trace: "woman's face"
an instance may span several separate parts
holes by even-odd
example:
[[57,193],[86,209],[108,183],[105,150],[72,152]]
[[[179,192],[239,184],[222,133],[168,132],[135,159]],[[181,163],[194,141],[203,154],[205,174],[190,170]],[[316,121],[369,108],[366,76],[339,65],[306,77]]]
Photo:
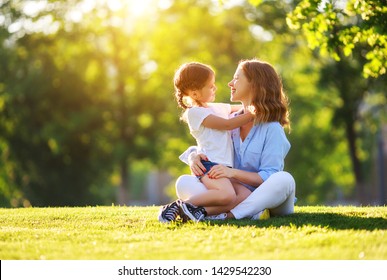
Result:
[[251,85],[244,73],[244,71],[239,67],[238,67],[235,73],[233,78],[228,84],[231,90],[231,95],[230,100],[235,102],[236,101],[242,102],[245,105],[249,105],[250,96],[251,92]]

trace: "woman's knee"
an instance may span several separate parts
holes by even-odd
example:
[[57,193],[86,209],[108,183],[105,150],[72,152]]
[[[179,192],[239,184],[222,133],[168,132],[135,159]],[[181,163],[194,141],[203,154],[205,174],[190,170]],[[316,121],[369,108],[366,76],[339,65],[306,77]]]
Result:
[[288,172],[284,171],[280,171],[271,175],[267,181],[271,184],[277,186],[278,186],[278,191],[282,191],[286,190],[287,195],[290,195],[290,193],[295,192],[296,183],[292,175]]
[[295,189],[296,185],[293,177],[289,172],[282,171],[272,175],[273,183],[278,187],[274,188],[277,192],[275,193],[276,197],[283,198],[283,200],[277,207],[270,209],[272,215],[277,216],[288,215],[294,213],[294,209]]
[[294,177],[288,172],[284,171],[281,171],[277,173],[280,173],[284,181],[285,180],[290,186],[295,187],[296,184],[295,183]]

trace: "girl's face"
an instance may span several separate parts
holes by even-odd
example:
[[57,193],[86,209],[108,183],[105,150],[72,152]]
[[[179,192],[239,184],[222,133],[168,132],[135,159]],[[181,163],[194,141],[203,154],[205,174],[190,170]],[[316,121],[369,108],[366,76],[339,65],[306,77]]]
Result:
[[215,93],[217,89],[216,85],[215,84],[215,77],[213,74],[208,80],[205,85],[200,91],[199,89],[199,95],[198,93],[197,100],[198,100],[202,103],[204,103],[213,102],[215,99]]
[[243,70],[239,67],[238,67],[235,73],[233,78],[228,84],[231,90],[231,95],[230,100],[236,102],[234,101],[238,101],[244,103],[244,105],[248,105],[249,99],[250,101],[251,87],[250,83],[248,80]]

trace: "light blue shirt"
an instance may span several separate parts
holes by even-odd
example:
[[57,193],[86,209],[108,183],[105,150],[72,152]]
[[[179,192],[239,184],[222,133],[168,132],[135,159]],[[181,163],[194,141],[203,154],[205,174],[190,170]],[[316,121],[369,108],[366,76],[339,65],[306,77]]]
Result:
[[[234,148],[234,168],[252,172],[257,172],[264,182],[273,174],[284,169],[284,160],[291,146],[285,134],[283,127],[277,122],[271,122],[267,123],[261,123],[253,126],[249,133],[243,142],[241,142],[240,135],[240,130],[238,127],[231,132]],[[197,147],[191,146],[178,158],[188,164],[188,157],[191,152],[197,151]]]
[[277,122],[271,122],[269,123],[261,123],[253,126],[249,133],[243,142],[241,142],[240,135],[240,130],[239,128],[232,130],[232,138],[234,146],[234,168],[252,172],[257,172],[264,181],[273,174],[284,169],[284,160],[291,146],[285,134],[283,127]]

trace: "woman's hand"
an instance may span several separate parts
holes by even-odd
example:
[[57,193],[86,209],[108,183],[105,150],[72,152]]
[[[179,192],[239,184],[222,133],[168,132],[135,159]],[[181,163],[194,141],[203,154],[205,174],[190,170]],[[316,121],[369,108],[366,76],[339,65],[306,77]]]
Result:
[[218,165],[213,166],[209,172],[207,174],[211,179],[228,178],[230,179],[233,178],[233,169],[225,166],[223,165],[218,164]]
[[208,159],[206,155],[202,154],[198,154],[192,153],[191,155],[190,153],[188,160],[191,171],[194,175],[198,176],[202,176],[206,170],[206,169],[202,163],[201,164],[201,160],[205,160],[208,161]]

